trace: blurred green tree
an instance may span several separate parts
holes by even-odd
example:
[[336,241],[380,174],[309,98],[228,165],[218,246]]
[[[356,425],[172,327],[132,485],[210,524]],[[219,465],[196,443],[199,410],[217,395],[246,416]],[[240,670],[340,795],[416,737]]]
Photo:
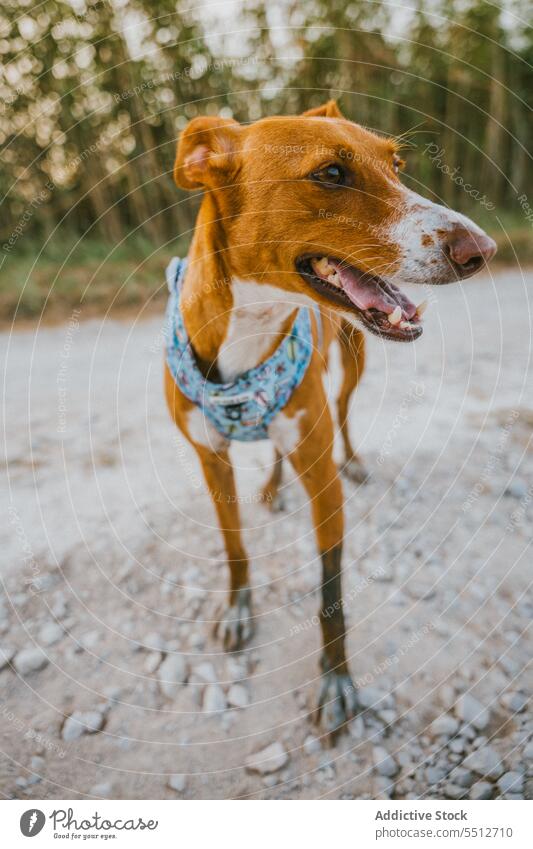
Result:
[[0,118],[2,216],[0,220],[1,240],[12,252],[27,234],[46,239],[52,232],[97,233],[115,243],[128,234],[142,231],[155,246],[191,229],[197,202],[174,189],[171,174],[176,139],[189,118],[201,113],[231,115],[245,122],[263,115],[300,112],[331,96],[340,97],[347,116],[380,131],[403,136],[414,149],[406,180],[467,212],[475,201],[427,153],[428,143],[437,145],[447,166],[471,181],[499,208],[513,205],[531,181],[532,167],[528,144],[531,133],[533,39],[525,3],[517,3],[509,13],[483,0],[437,0],[430,6],[421,0],[414,10],[399,10],[379,0],[315,0],[305,5],[289,0],[268,4],[253,0],[236,4],[231,20],[210,18],[180,0],[105,2],[98,0],[46,0],[33,8],[27,0],[4,0],[0,14],[0,95],[3,103]]

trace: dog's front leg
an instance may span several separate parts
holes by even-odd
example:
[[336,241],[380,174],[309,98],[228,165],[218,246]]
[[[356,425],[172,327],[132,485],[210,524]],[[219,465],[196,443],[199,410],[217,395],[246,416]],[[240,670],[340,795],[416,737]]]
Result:
[[217,512],[219,523],[224,539],[230,573],[230,588],[228,609],[222,618],[217,629],[223,640],[224,648],[228,651],[239,650],[253,635],[253,623],[251,607],[251,591],[249,586],[248,559],[242,543],[239,510],[233,471],[229,455],[226,450],[216,453],[195,445],[199,456],[206,481]]
[[227,442],[204,417],[183,395],[177,387],[167,366],[165,366],[165,386],[167,402],[171,414],[176,424],[197,452],[208,488],[214,503],[224,540],[230,574],[230,591],[228,608],[218,627],[227,651],[238,650],[253,634],[253,624],[251,610],[251,595],[248,576],[248,558],[242,543],[238,502],[232,466],[228,453]]
[[320,621],[323,641],[322,668],[323,675],[318,707],[318,715],[329,732],[334,733],[358,710],[356,690],[349,674],[345,653],[345,628],[341,582],[341,559],[343,535],[343,495],[337,468],[332,455],[333,429],[329,412],[324,404],[319,426],[313,413],[305,413],[301,426],[301,437],[298,446],[289,454],[289,458],[304,486],[310,500],[317,541],[322,563],[322,595],[320,611]]
[[251,591],[249,586],[248,559],[242,542],[238,502],[232,465],[227,450],[216,452],[195,444],[209,491],[213,500],[224,539],[230,575],[229,605],[217,627],[226,651],[234,651],[240,649],[253,635],[253,623],[251,605]]

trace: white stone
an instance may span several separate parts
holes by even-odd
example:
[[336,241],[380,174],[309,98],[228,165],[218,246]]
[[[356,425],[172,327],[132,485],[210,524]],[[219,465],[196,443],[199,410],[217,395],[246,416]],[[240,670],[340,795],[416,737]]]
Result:
[[363,718],[360,716],[355,716],[349,724],[349,732],[353,739],[357,740],[361,740],[365,733],[365,727]]
[[256,753],[248,757],[246,761],[246,769],[251,772],[255,772],[264,775],[276,772],[284,767],[289,762],[289,756],[280,742],[274,742]]
[[502,695],[500,700],[501,704],[508,710],[513,713],[522,713],[528,707],[529,697],[519,692],[509,692]]
[[486,746],[471,753],[464,759],[463,764],[465,768],[473,771],[479,775],[486,778],[496,779],[500,777],[504,770],[504,766],[500,757],[494,749],[489,746]]
[[308,735],[304,742],[303,747],[305,754],[309,755],[317,753],[321,751],[321,744],[319,739],[313,735]]
[[469,795],[470,799],[475,800],[487,800],[492,797],[493,789],[493,785],[487,782],[483,781],[479,781],[474,784],[471,789]]
[[186,788],[186,776],[182,774],[174,774],[169,777],[167,784],[169,788],[179,793],[183,793]]
[[399,772],[399,767],[392,756],[382,747],[376,745],[373,749],[373,762],[378,773],[383,776],[390,778],[394,777]]
[[108,798],[112,796],[113,790],[113,785],[109,782],[105,782],[94,785],[90,790],[90,795],[97,797],[104,798]]
[[455,714],[464,722],[470,724],[479,730],[484,730],[490,722],[490,711],[486,708],[476,699],[468,693],[464,693],[458,700],[455,707]]
[[146,658],[144,665],[144,670],[147,674],[151,674],[155,672],[158,668],[162,660],[162,653],[155,651],[149,653]]
[[63,726],[62,733],[62,737],[65,741],[69,742],[79,738],[84,734],[96,733],[103,727],[104,721],[104,715],[99,711],[90,711],[88,712],[75,712],[67,718]]
[[159,668],[158,672],[158,676],[162,692],[169,698],[175,698],[181,687],[185,682],[187,678],[187,665],[183,656],[177,654],[173,654],[167,656]]
[[451,737],[456,733],[459,727],[459,721],[449,714],[443,714],[438,717],[432,722],[429,731],[434,736],[442,736]]
[[49,662],[49,660],[45,653],[40,648],[29,648],[21,651],[17,653],[14,659],[14,665],[17,672],[22,675],[26,675],[43,669]]
[[224,711],[227,707],[226,698],[222,689],[217,683],[210,683],[205,688],[203,698],[203,711],[211,713],[218,713]]
[[159,633],[155,632],[151,632],[143,639],[142,644],[142,648],[153,651],[164,651],[166,647],[166,641]]
[[358,688],[357,695],[359,703],[362,707],[374,710],[383,709],[389,706],[390,702],[390,695],[376,688],[369,686]]
[[194,673],[198,678],[206,683],[215,683],[217,680],[216,672],[212,664],[208,662],[203,662],[194,667]]
[[232,707],[240,708],[244,708],[248,706],[250,701],[248,693],[246,689],[243,685],[235,683],[230,688],[227,695],[228,704]]
[[498,787],[501,793],[521,793],[523,789],[524,777],[522,773],[513,771],[505,773],[498,779]]
[[62,627],[55,622],[49,622],[44,625],[39,632],[39,642],[46,646],[50,646],[60,641],[64,635],[64,631]]
[[533,741],[532,739],[525,747],[523,751],[523,756],[526,761],[530,761],[529,760],[533,761]]

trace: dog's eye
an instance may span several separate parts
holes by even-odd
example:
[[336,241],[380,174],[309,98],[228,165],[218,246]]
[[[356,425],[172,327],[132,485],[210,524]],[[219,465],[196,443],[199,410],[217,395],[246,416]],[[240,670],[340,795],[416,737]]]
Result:
[[341,167],[335,164],[330,164],[312,173],[309,177],[315,182],[317,182],[327,186],[341,186],[346,184],[346,177],[345,173]]
[[405,163],[398,155],[394,155],[393,160],[393,169],[396,174],[398,174],[403,167]]

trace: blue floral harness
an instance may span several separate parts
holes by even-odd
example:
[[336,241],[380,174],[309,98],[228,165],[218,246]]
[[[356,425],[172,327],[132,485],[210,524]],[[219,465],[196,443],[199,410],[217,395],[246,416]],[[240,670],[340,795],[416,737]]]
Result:
[[[309,308],[303,307],[299,309],[290,334],[286,336],[268,359],[228,383],[216,383],[205,378],[199,368],[184,325],[179,303],[181,288],[188,261],[174,257],[165,271],[170,294],[166,314],[165,330],[166,342],[166,360],[173,378],[181,392],[202,411],[220,434],[229,439],[244,441],[256,441],[268,438],[268,426],[277,413],[287,404],[294,390],[300,385],[307,370],[313,351],[312,327]],[[320,335],[321,325],[320,314],[316,309],[316,318]]]

